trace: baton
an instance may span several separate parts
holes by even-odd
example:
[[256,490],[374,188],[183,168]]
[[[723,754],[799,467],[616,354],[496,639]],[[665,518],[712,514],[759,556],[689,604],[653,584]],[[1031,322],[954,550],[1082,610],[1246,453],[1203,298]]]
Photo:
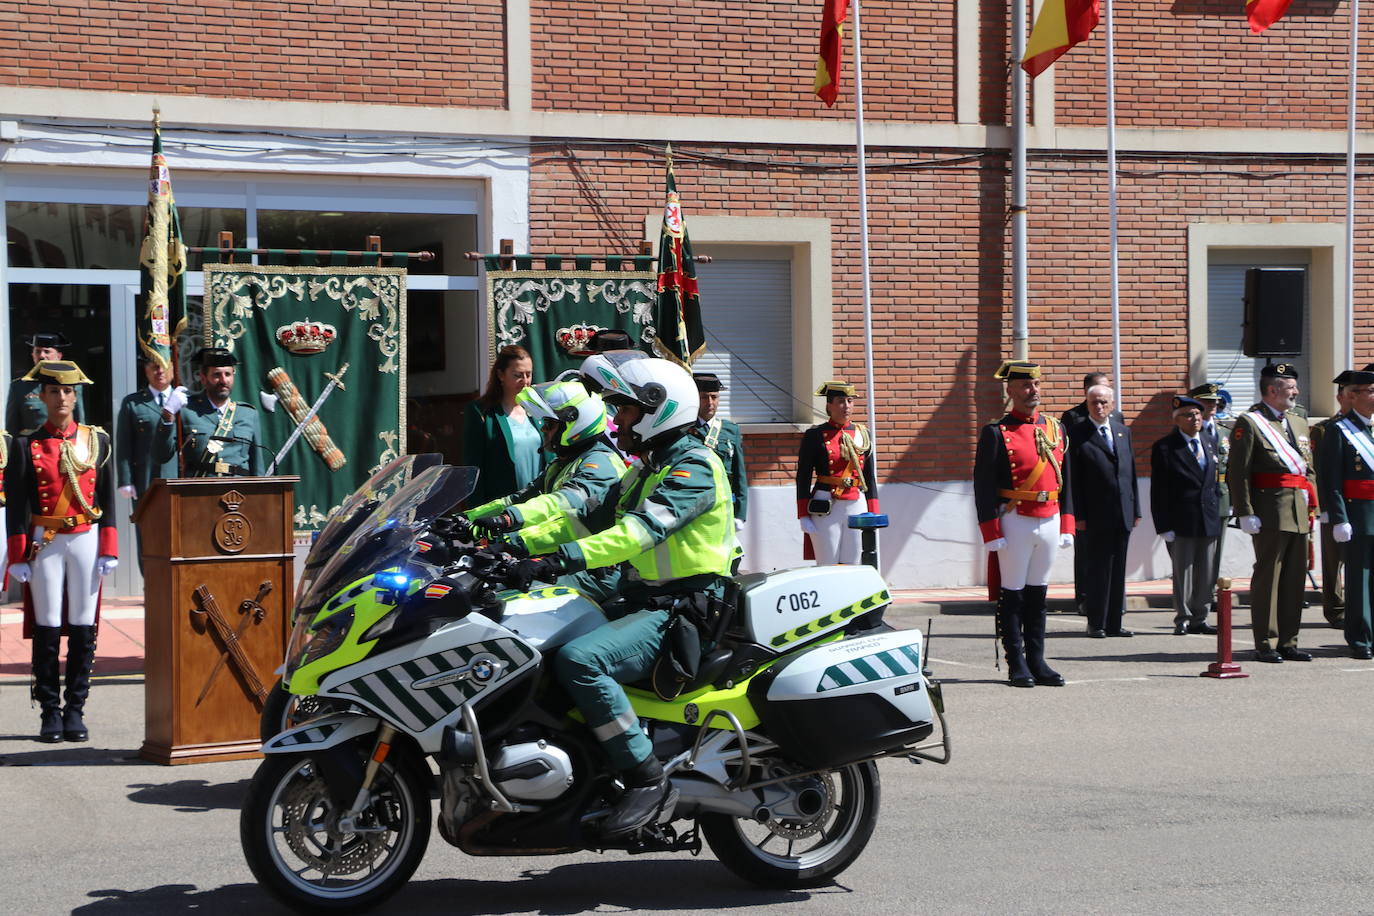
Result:
[[276,455],[266,471],[265,476],[271,476],[278,465],[302,434],[307,424],[314,418],[324,403],[336,387],[342,387],[341,380],[350,364],[345,362],[340,368],[337,374],[324,373],[330,380],[312,405],[310,409],[292,432],[283,446]]

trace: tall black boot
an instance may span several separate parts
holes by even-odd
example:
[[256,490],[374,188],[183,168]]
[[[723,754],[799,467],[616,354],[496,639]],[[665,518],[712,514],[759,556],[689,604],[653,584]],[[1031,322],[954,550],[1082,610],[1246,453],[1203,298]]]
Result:
[[66,682],[65,703],[62,718],[62,733],[66,741],[83,742],[88,740],[89,734],[83,719],[84,706],[89,693],[91,676],[96,646],[96,628],[92,626],[69,626],[68,647],[65,677]]
[[32,671],[34,682],[31,691],[31,700],[39,704],[41,712],[39,740],[50,743],[62,741],[62,723],[60,700],[59,658],[61,628],[35,626],[32,641]]
[[1008,678],[1011,685],[1017,687],[1035,687],[1036,680],[1027,666],[1023,645],[1022,632],[1023,592],[1018,590],[1001,589],[997,614],[999,632],[1008,665]]
[[1036,684],[1044,686],[1065,686],[1065,679],[1047,665],[1044,658],[1047,610],[1046,605],[1047,586],[1027,586],[1023,590],[1022,624],[1027,665]]

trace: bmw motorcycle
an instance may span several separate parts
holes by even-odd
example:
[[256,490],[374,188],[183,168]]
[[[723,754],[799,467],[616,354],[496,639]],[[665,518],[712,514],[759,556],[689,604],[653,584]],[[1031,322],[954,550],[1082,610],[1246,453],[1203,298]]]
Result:
[[624,791],[581,716],[549,672],[559,647],[607,622],[601,607],[576,590],[558,585],[520,593],[505,588],[506,561],[456,533],[450,513],[474,488],[476,470],[442,465],[413,474],[381,504],[356,503],[353,511],[366,513],[302,589],[284,677],[286,693],[320,702],[320,714],[267,740],[241,812],[240,833],[246,860],[260,884],[297,910],[343,912],[374,906],[405,884],[426,852],[433,819],[443,840],[472,856],[520,856],[610,850],[699,854],[705,845],[735,874],[763,886],[798,889],[830,882],[860,856],[876,825],[881,797],[876,759],[890,756],[947,764],[951,752],[939,685],[923,675],[923,635],[881,623],[891,595],[877,571],[865,566],[804,568],[737,578],[695,678],[667,701],[649,685],[627,685],[627,694],[677,792],[674,806],[633,836],[604,839],[598,827]]

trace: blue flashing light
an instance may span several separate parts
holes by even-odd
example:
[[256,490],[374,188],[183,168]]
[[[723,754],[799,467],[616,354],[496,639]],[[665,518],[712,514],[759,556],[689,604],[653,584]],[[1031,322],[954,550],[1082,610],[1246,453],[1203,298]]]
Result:
[[865,512],[848,517],[848,528],[855,529],[875,529],[888,527],[889,519],[886,514],[880,514]]
[[399,590],[404,590],[410,581],[410,577],[404,573],[381,573],[374,576],[374,582],[381,587]]

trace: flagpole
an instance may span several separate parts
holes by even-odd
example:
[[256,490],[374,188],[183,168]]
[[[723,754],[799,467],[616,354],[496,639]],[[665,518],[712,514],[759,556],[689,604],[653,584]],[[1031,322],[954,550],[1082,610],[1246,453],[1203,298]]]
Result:
[[1347,109],[1347,165],[1346,188],[1347,199],[1346,216],[1346,316],[1347,341],[1345,367],[1355,366],[1354,346],[1355,256],[1355,189],[1356,167],[1356,109],[1358,54],[1359,0],[1351,0],[1351,21],[1349,47],[1350,64]]
[[864,326],[864,354],[865,362],[868,424],[872,449],[868,459],[877,475],[876,398],[874,373],[868,217],[864,130],[860,0],[853,0],[856,144],[861,246],[862,293]]
[[1012,104],[1013,128],[1011,217],[1012,221],[1012,264],[1013,300],[1012,359],[1029,360],[1028,299],[1027,294],[1027,253],[1026,128],[1026,75],[1021,63],[1025,53],[1027,0],[1012,0]]
[[1121,370],[1120,335],[1117,168],[1114,61],[1114,44],[1112,0],[1104,0],[1106,41],[1107,150],[1110,256],[1110,278],[1112,353],[1113,378],[1116,386],[1116,400],[1118,409],[1122,408],[1124,383]]

